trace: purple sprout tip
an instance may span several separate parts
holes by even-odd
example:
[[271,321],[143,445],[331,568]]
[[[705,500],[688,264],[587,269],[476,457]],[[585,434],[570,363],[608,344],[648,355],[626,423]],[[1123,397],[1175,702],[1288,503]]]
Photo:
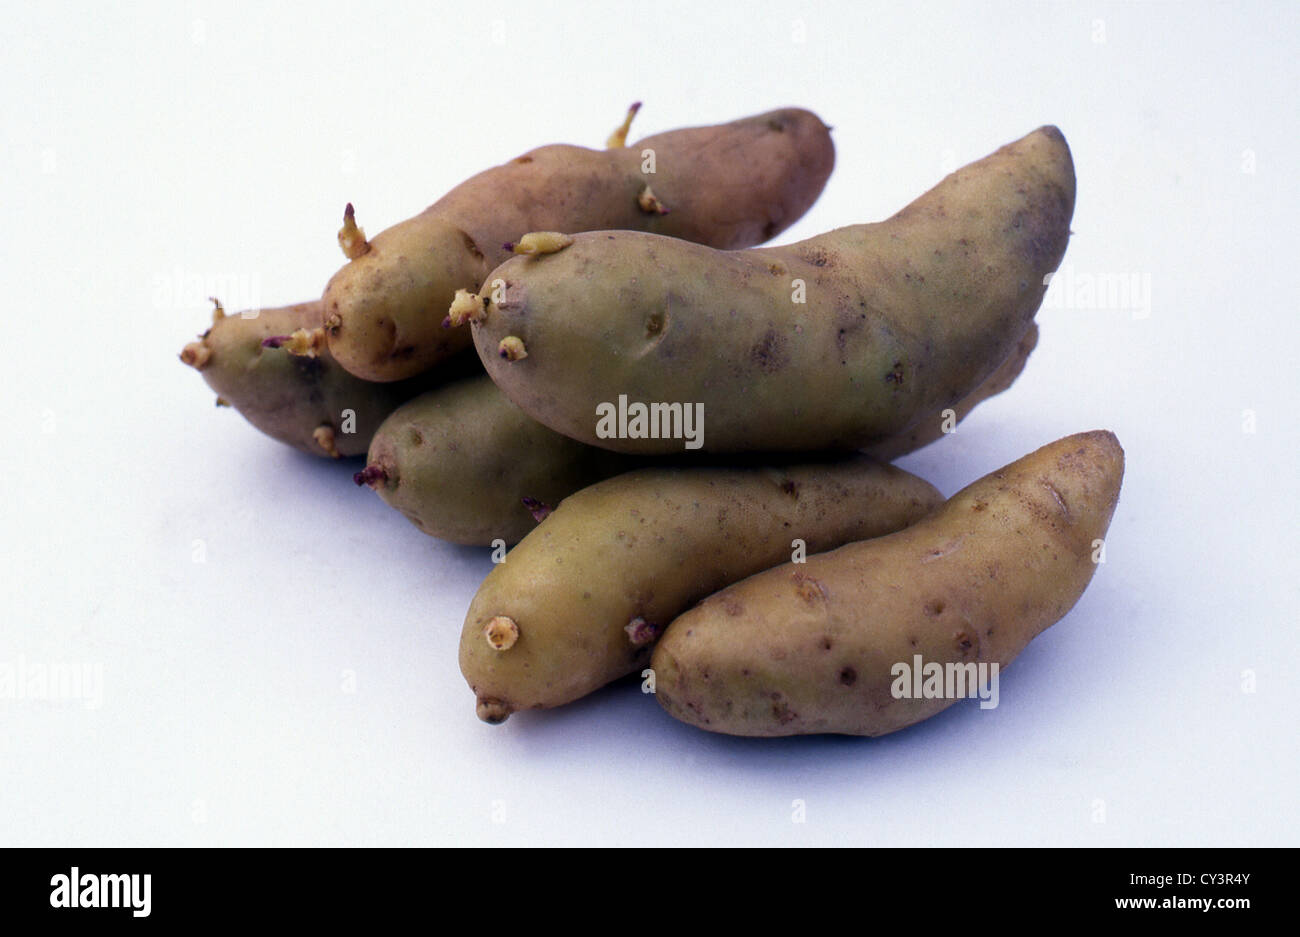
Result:
[[537,499],[525,496],[521,500],[524,506],[530,513],[536,522],[540,523],[553,512],[553,508]]

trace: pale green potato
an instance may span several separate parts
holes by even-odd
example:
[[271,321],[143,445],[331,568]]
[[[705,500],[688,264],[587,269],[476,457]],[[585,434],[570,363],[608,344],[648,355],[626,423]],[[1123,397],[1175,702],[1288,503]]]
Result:
[[[309,328],[321,318],[319,301],[261,310],[254,316],[243,313],[227,315],[218,308],[211,328],[181,351],[181,360],[198,370],[218,396],[218,402],[233,407],[258,429],[273,438],[312,455],[335,458],[365,454],[377,427],[398,405],[437,383],[431,375],[395,383],[381,384],[360,379],[348,373],[324,350],[312,357],[292,355],[282,348],[264,346],[300,328]],[[470,361],[459,362],[447,374],[466,372]]]
[[531,419],[507,399],[484,374],[422,394],[395,410],[373,435],[366,468],[356,475],[357,484],[366,484],[425,533],[456,543],[487,546],[499,539],[512,546],[538,525],[537,519],[575,490],[639,466],[644,460],[590,447],[559,435]]

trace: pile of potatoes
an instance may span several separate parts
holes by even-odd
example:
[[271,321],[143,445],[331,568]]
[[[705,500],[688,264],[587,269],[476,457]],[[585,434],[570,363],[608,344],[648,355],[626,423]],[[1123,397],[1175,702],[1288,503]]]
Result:
[[1111,432],[1086,432],[1053,442],[944,499],[931,484],[888,463],[949,433],[975,405],[1014,383],[1039,339],[1034,317],[1066,248],[1076,189],[1070,150],[1059,130],[1046,126],[955,172],[886,221],[845,227],[784,247],[756,248],[798,220],[820,195],[836,158],[828,127],[810,111],[786,108],[724,124],[672,131],[626,144],[636,104],[603,150],[546,145],[468,179],[421,213],[368,239],[349,203],[338,238],[347,260],[315,302],[227,316],[218,302],[212,327],[180,353],[219,395],[264,433],[305,452],[336,459],[366,455],[354,478],[435,538],[493,548],[495,564],[467,611],[458,657],[481,720],[499,724],[515,711],[560,706],[633,673],[673,717],[711,731],[756,737],[822,733],[881,735],[926,719],[957,699],[899,694],[895,674],[899,662],[1007,665],[1033,637],[1068,613],[1090,581],[1120,491],[1124,453]]

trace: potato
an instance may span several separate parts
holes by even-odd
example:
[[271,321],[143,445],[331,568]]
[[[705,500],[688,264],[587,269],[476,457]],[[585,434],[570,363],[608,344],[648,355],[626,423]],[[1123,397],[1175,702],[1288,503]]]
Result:
[[[436,384],[432,376],[422,376],[410,381],[386,384],[364,381],[346,372],[325,350],[313,357],[295,356],[276,346],[278,338],[320,320],[320,301],[227,316],[217,303],[212,327],[180,353],[181,360],[199,370],[207,384],[218,394],[218,404],[231,405],[263,433],[311,455],[337,458],[365,454],[376,428],[399,404]],[[448,371],[448,375],[478,368],[467,358]]]
[[514,545],[537,526],[538,519],[571,493],[591,483],[640,466],[643,460],[586,446],[541,426],[512,404],[484,374],[424,393],[396,409],[381,425],[371,441],[367,467],[356,475],[357,484],[366,484],[425,533],[457,543],[486,546],[498,539]]
[[475,596],[465,620],[460,647],[460,667],[477,698],[477,713],[484,721],[499,723],[515,710],[561,706],[643,666],[661,628],[691,604],[726,584],[790,558],[800,539],[812,551],[896,530],[915,521],[942,500],[937,491],[919,478],[863,457],[845,461],[778,468],[647,468],[600,482],[567,498],[490,573]]
[[866,448],[865,452],[878,460],[890,462],[923,447],[946,435],[944,426],[959,424],[981,402],[1006,390],[1017,380],[1038,341],[1039,331],[1037,324],[1031,321],[1029,328],[1007,359],[973,391],[953,406],[927,416],[902,433]]
[[683,448],[675,427],[638,426],[630,418],[619,436],[603,418],[613,406],[633,417],[638,406],[678,403],[703,406],[705,451],[800,450],[865,447],[884,441],[969,395],[1006,359],[1025,332],[1066,249],[1076,187],[1069,147],[1056,127],[1044,127],[957,172],[884,223],[843,228],[790,246],[728,252],[639,232],[579,232],[557,253],[510,259],[487,276],[499,286],[481,292],[482,312],[473,317],[475,344],[488,372],[505,393],[534,418],[574,439],[620,451],[663,454]]
[[926,519],[900,532],[767,570],[715,594],[669,624],[652,660],[657,699],[672,716],[710,731],[747,736],[778,736],[819,733],[880,736],[924,720],[953,704],[955,698],[900,698],[897,666],[957,665],[1009,664],[1032,639],[1071,610],[1093,576],[1100,547],[1118,499],[1124,464],[1123,452],[1113,433],[1098,431],[1071,436],[1044,447],[967,487]]
[[510,256],[513,242],[536,230],[637,229],[725,248],[755,245],[785,229],[804,213],[820,193],[833,166],[834,150],[827,127],[809,111],[787,108],[720,125],[672,131],[603,151],[567,145],[544,146],[467,180],[417,216],[391,227],[367,242],[349,204],[339,240],[350,260],[330,281],[323,295],[326,339],[335,358],[351,373],[376,382],[409,378],[470,345],[468,329],[442,327],[456,289],[478,290],[486,274]]

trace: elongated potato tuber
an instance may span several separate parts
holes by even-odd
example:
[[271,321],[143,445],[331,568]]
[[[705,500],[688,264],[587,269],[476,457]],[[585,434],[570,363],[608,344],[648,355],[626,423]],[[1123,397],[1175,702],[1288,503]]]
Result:
[[[919,519],[942,499],[933,487],[915,476],[863,457],[844,461],[777,468],[725,468],[643,469],[600,482],[568,497],[487,576],[467,614],[460,644],[460,667],[477,698],[480,718],[495,724],[516,710],[559,706],[645,665],[654,641],[666,623],[696,601],[726,584],[790,558],[799,549],[812,551],[897,530]],[[510,647],[498,647],[504,619],[511,623]]]
[[425,533],[457,543],[487,546],[499,539],[512,546],[537,526],[538,519],[571,493],[592,483],[639,466],[644,460],[590,447],[562,436],[538,424],[505,398],[486,376],[481,375],[424,393],[396,409],[378,429],[370,446],[368,464],[356,477],[358,484],[366,484]]
[[717,593],[672,622],[657,647],[652,662],[657,700],[674,717],[710,731],[754,737],[830,733],[876,736],[895,731],[937,714],[961,697],[944,692],[913,694],[917,670],[959,670],[967,692],[974,690],[980,664],[1006,667],[1033,638],[1073,608],[1097,570],[1098,550],[1118,501],[1125,455],[1113,433],[1097,431],[1061,439],[971,484],[925,520],[890,536],[854,544],[765,571]]
[[537,254],[559,242],[534,245],[522,238],[531,232],[568,233],[604,229],[641,230],[725,248],[749,247],[772,237],[797,220],[818,197],[835,162],[829,131],[815,114],[789,107],[722,125],[677,130],[648,137],[629,147],[595,150],[563,144],[541,147],[465,181],[420,214],[367,240],[349,204],[339,239],[350,261],[330,280],[323,295],[323,325],[332,355],[351,373],[373,381],[391,381],[415,375],[471,344],[470,332],[443,323],[457,289],[479,290],[487,273],[505,260],[519,243],[526,253]]
[[[1044,127],[953,174],[886,222],[843,228],[790,246],[727,252],[651,234],[619,231],[574,234],[572,244],[553,254],[508,260],[488,276],[499,285],[484,295],[484,311],[471,325],[480,357],[497,386],[534,418],[575,439],[620,451],[658,454],[681,450],[681,439],[627,423],[612,433],[607,408],[681,403],[704,411],[703,450],[718,452],[862,448],[883,442],[970,395],[1010,354],[1027,329],[1066,247],[1076,189],[1069,147],[1056,127]],[[509,336],[527,349],[527,357],[501,357],[498,345]]]
[[[377,426],[401,403],[436,383],[434,375],[386,385],[362,380],[343,370],[324,349],[312,356],[292,356],[282,346],[288,335],[320,319],[320,301],[283,307],[262,309],[254,316],[242,313],[226,315],[218,304],[212,327],[182,350],[180,360],[196,368],[218,396],[219,403],[232,406],[263,433],[307,453],[325,457],[344,457],[365,454]],[[441,380],[454,373],[466,373],[478,364],[465,359],[435,378]]]

